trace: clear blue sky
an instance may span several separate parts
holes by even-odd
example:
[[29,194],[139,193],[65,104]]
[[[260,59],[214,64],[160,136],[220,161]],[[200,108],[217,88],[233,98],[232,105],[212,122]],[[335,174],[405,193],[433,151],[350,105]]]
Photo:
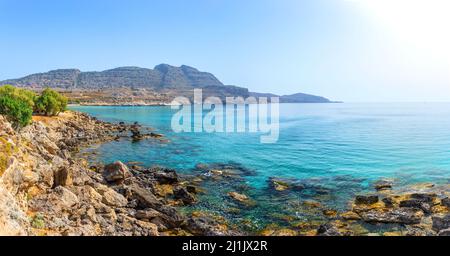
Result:
[[[429,10],[428,14],[422,14],[427,1],[417,0],[415,8],[405,8],[389,4],[371,4],[369,0],[147,0],[0,0],[0,29],[2,37],[0,41],[0,80],[20,77],[28,74],[62,68],[78,68],[84,71],[103,70],[121,66],[136,66],[152,68],[161,63],[176,65],[187,64],[215,74],[223,83],[248,87],[253,91],[283,94],[303,92],[321,95],[337,100],[350,101],[450,101],[450,72],[448,31],[438,30],[430,35],[430,27],[437,28],[448,20],[434,20],[420,24],[414,21],[439,15],[436,10],[448,10],[448,3]],[[397,20],[407,21],[402,26]]]

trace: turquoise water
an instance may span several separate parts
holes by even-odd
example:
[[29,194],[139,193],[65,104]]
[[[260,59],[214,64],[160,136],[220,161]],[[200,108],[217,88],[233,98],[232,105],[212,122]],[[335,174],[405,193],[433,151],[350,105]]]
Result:
[[[327,197],[310,194],[296,194],[297,199],[311,198],[315,200],[326,200],[325,204],[338,208],[345,208],[348,201],[354,194],[371,190],[373,182],[383,178],[392,178],[398,186],[421,182],[448,183],[450,176],[450,103],[408,103],[358,104],[280,104],[280,138],[277,144],[260,144],[260,134],[190,133],[175,134],[171,129],[171,118],[175,111],[167,107],[72,107],[72,109],[88,113],[103,120],[112,121],[138,122],[154,128],[158,132],[163,133],[171,142],[145,141],[134,143],[127,140],[108,143],[95,149],[101,161],[108,162],[119,160],[126,162],[141,162],[147,166],[158,165],[167,166],[186,173],[193,172],[197,164],[230,163],[240,164],[254,174],[243,177],[243,182],[248,186],[247,193],[262,202],[278,203],[283,204],[284,197],[274,197],[268,193],[268,178],[273,177],[294,178],[309,184],[315,184],[329,191]],[[263,207],[248,213],[258,218],[258,211],[265,211]],[[217,209],[219,210],[222,198],[216,193]]]

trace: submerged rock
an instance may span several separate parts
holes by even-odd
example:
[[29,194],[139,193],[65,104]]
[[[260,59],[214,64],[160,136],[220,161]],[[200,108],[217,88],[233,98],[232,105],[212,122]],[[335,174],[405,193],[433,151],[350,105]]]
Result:
[[286,190],[300,191],[305,189],[305,186],[297,181],[293,180],[278,178],[271,177],[269,180],[269,187],[279,192],[288,191]]
[[229,192],[228,195],[235,200],[241,202],[245,202],[249,200],[249,197],[245,195],[237,193],[238,192]]
[[374,185],[375,189],[378,191],[387,190],[392,189],[393,185],[393,182],[388,180],[379,180],[381,181],[377,181]]

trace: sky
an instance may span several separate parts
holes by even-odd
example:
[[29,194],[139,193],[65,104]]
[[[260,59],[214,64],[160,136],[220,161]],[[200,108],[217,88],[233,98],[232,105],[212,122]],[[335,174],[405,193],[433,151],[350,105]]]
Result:
[[242,86],[258,92],[270,92],[282,95],[301,92],[324,96],[334,100],[352,102],[417,101],[450,101],[450,34],[448,28],[450,21],[450,1],[444,0],[188,0],[0,0],[0,30],[2,37],[0,41],[0,80],[22,77],[29,74],[63,68],[77,68],[83,71],[99,71],[122,66],[136,66],[152,68],[161,62],[177,66],[185,64],[214,74],[225,84]]

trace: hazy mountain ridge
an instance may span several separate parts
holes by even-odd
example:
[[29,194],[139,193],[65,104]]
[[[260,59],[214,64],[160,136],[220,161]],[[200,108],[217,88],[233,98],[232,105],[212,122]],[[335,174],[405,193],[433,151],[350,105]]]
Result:
[[302,93],[298,93],[290,95],[282,95],[282,96],[270,93],[262,93],[250,92],[249,95],[255,97],[265,97],[269,98],[274,97],[278,97],[281,104],[282,103],[336,103],[324,97],[307,94]]
[[77,88],[82,89],[92,89],[122,87],[145,88],[158,90],[166,88],[199,88],[211,86],[224,86],[214,75],[205,72],[201,72],[194,68],[186,66],[176,67],[165,64],[161,64],[152,69],[133,67],[123,67],[97,72],[82,72],[77,69],[63,69],[55,70],[44,73],[33,74],[22,78],[3,81],[0,84],[10,84],[21,87],[27,87],[38,88],[47,86],[56,88],[69,89]]
[[[123,67],[97,72],[83,72],[78,69],[60,69],[47,72],[29,75],[22,78],[1,81],[0,85],[9,84],[19,87],[33,88],[38,89],[48,87],[70,91],[74,90],[103,91],[112,91],[120,89],[142,90],[149,91],[141,94],[142,100],[151,91],[171,97],[180,95],[192,97],[193,89],[198,88],[202,88],[205,96],[217,96],[219,97],[236,96],[249,97],[247,96],[270,97],[278,96],[274,94],[250,93],[247,88],[229,85],[225,85],[217,78],[213,74],[206,72],[202,72],[195,68],[184,65],[177,67],[166,64],[159,64],[153,69],[134,67]],[[280,102],[285,103],[329,103],[331,101],[323,97],[299,93],[299,94],[280,96]],[[124,97],[128,97],[132,101],[136,93],[120,93]],[[164,97],[164,102],[168,99]]]

